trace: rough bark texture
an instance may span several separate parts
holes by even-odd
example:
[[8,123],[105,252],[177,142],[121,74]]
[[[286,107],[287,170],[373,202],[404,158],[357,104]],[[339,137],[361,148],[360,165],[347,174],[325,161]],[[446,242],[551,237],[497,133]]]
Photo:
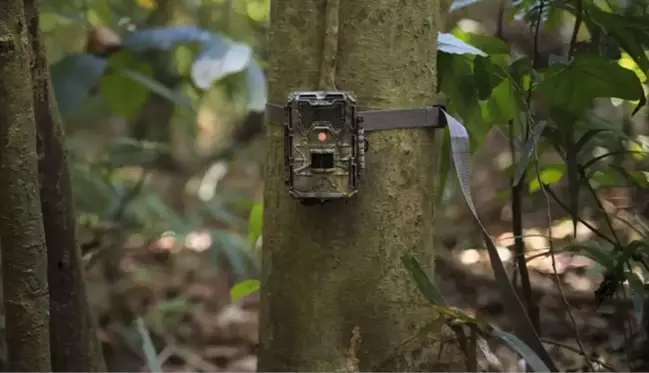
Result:
[[[422,129],[396,130],[369,134],[370,147],[366,157],[367,170],[358,195],[348,201],[339,201],[317,206],[303,206],[288,196],[284,183],[282,127],[271,123],[267,128],[268,147],[263,237],[262,306],[258,371],[465,371],[463,358],[451,341],[440,354],[440,339],[449,338],[448,329],[421,297],[399,258],[406,253],[413,253],[433,271],[433,200],[441,132]],[[419,107],[435,103],[437,30],[439,5],[437,1],[399,0],[341,0],[339,42],[335,85],[337,89],[355,91],[360,106],[376,108]],[[276,0],[271,3],[270,62],[268,72],[269,102],[282,104],[292,90],[311,90],[317,87],[323,46],[325,0]],[[424,338],[415,336],[426,324],[430,331]]]
[[64,134],[51,89],[49,70],[39,28],[38,4],[33,0],[24,0],[26,17],[31,43],[32,62],[31,67],[34,106],[38,138],[37,144],[41,185],[40,193],[45,235],[47,244],[48,276],[50,287],[50,331],[52,372],[75,371],[97,372],[106,370],[93,318],[88,305],[85,281],[80,252],[76,241],[76,227]]
[[0,203],[0,245],[2,249],[2,270],[6,333],[10,371],[50,371],[49,312],[46,247],[40,210],[39,185],[37,165],[36,134],[32,101],[28,32],[26,27],[22,0],[6,0],[0,2]]

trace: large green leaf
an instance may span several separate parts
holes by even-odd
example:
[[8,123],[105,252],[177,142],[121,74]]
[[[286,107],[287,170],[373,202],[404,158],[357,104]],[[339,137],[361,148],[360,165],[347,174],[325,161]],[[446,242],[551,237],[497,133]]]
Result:
[[478,111],[478,93],[473,73],[472,61],[465,56],[452,54],[438,53],[438,65],[440,69],[440,77],[439,82],[444,93],[449,96],[449,106],[455,106],[458,112],[461,112],[465,119],[471,111]]
[[474,62],[474,69],[475,81],[478,91],[480,100],[485,100],[489,98],[495,88],[505,79],[505,75],[502,73],[503,69],[492,62],[490,58],[477,56]]
[[440,77],[439,81],[442,91],[449,97],[448,111],[456,115],[460,115],[465,121],[472,134],[471,143],[471,148],[474,149],[480,144],[482,144],[489,129],[484,122],[480,111],[479,96],[473,71],[473,62],[470,57],[463,55],[440,53],[438,55],[438,65],[440,69]]
[[498,328],[494,328],[491,333],[500,339],[520,355],[525,361],[532,368],[534,372],[550,372],[552,371],[535,352],[524,342],[513,334],[504,331]]
[[583,5],[588,11],[589,16],[585,20],[589,23],[600,28],[601,32],[612,36],[615,40],[634,60],[645,73],[649,72],[649,59],[645,53],[645,49],[649,48],[649,16],[645,15],[623,14],[625,15],[616,14],[605,11],[599,7],[595,3],[585,2]]
[[587,55],[579,55],[567,65],[561,66],[554,66],[544,70],[544,80],[539,84],[538,89],[549,103],[553,105],[575,113],[582,113],[591,103],[596,98],[611,97],[629,100],[639,100],[644,103],[644,91],[636,73],[602,57]]
[[149,77],[153,77],[153,69],[149,64],[134,57],[132,53],[126,51],[113,55],[109,60],[109,66],[112,68],[110,73],[103,77],[100,82],[99,91],[104,102],[111,111],[116,114],[128,119],[132,118],[139,110],[146,101],[150,93],[150,89],[115,69],[127,69],[143,76]]
[[[502,80],[493,90],[490,96],[485,102],[481,104],[482,115],[486,123],[492,124],[495,123],[507,123],[508,121],[513,119],[516,114],[516,104],[515,91],[510,80]],[[484,129],[487,131],[491,129],[490,125]]]
[[475,47],[484,52],[490,56],[502,54],[509,55],[510,51],[510,46],[506,42],[499,38],[484,34],[469,32],[457,32],[459,38],[470,45]]
[[420,291],[425,297],[430,302],[437,305],[446,306],[447,304],[438,288],[436,286],[430,279],[417,259],[411,255],[406,255],[402,256],[402,262],[410,273]]
[[487,56],[487,53],[463,41],[457,37],[452,34],[448,33],[438,33],[438,50],[442,52],[451,54],[472,55]]

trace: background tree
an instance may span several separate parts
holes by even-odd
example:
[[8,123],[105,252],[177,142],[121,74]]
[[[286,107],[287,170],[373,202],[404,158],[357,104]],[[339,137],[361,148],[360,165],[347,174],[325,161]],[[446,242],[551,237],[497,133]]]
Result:
[[41,38],[39,6],[35,0],[24,0],[27,24],[29,25],[30,52],[32,57],[31,70],[35,115],[38,134],[39,173],[41,206],[47,247],[48,267],[48,279],[50,291],[50,312],[51,368],[54,372],[69,371],[105,371],[106,369],[96,331],[95,322],[88,306],[86,285],[76,233],[76,220],[70,178],[68,152],[65,142],[65,136],[52,91],[45,47]]
[[46,244],[40,208],[38,165],[38,155],[36,149],[36,130],[33,105],[32,84],[29,67],[31,62],[28,25],[22,0],[11,0],[0,3],[0,95],[0,183],[0,246],[2,250],[2,271],[7,353],[10,371],[50,371],[49,310]]
[[[431,320],[431,314],[401,261],[403,254],[414,253],[432,270],[434,253],[433,230],[433,206],[440,133],[424,129],[388,131],[369,134],[370,149],[366,156],[367,171],[357,196],[349,201],[334,201],[321,206],[302,206],[287,194],[284,184],[284,149],[283,128],[278,122],[268,126],[264,211],[259,367],[259,371],[331,371],[344,370],[377,371],[464,370],[463,359],[456,349],[446,347],[444,355],[436,356],[440,346],[431,342],[448,332],[439,320]],[[339,89],[355,91],[360,106],[376,108],[402,108],[427,106],[435,103],[438,2],[382,0],[348,1],[286,0],[271,2],[268,81],[270,102],[282,104],[290,91],[317,89],[323,80]],[[403,345],[412,335],[426,327],[429,336],[412,345]],[[338,38],[338,48],[331,48],[331,37]]]

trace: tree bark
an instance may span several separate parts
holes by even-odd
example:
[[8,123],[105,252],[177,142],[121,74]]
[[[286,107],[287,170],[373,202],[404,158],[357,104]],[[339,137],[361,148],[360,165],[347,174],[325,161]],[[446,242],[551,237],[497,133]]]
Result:
[[8,0],[0,2],[0,109],[2,113],[0,117],[0,245],[2,249],[2,269],[7,347],[8,351],[9,369],[13,371],[50,371],[49,311],[46,250],[43,224],[40,211],[39,184],[37,165],[36,134],[31,85],[28,35],[22,0]]
[[[265,187],[259,361],[258,371],[465,371],[464,358],[452,342],[440,352],[440,339],[453,338],[441,318],[427,306],[400,260],[402,255],[413,252],[432,271],[434,255],[433,239],[434,191],[442,132],[428,129],[392,130],[368,134],[370,146],[366,156],[367,170],[362,179],[359,193],[349,201],[333,201],[319,206],[303,206],[288,196],[284,183],[283,128],[275,122],[267,126],[267,162]],[[342,0],[339,14],[339,36],[335,82],[338,89],[355,92],[360,107],[391,109],[427,106],[435,103],[437,38],[439,1],[393,0]],[[271,2],[270,58],[268,71],[269,103],[283,104],[289,91],[317,89],[324,39],[325,0],[278,0]],[[428,328],[429,332],[407,344],[422,328]]]
[[106,370],[99,341],[97,336],[95,323],[88,305],[86,285],[76,234],[76,220],[72,195],[65,138],[60,118],[58,114],[52,92],[48,65],[39,27],[38,5],[35,0],[24,0],[26,19],[30,35],[32,59],[31,69],[35,115],[38,134],[37,147],[39,155],[40,190],[41,204],[47,248],[48,268],[48,278],[50,286],[50,333],[52,372],[76,371],[97,372]]

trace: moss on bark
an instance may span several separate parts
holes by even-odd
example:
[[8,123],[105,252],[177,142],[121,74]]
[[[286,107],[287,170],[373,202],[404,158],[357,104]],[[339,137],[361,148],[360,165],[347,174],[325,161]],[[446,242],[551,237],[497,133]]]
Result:
[[[258,371],[330,371],[359,369],[363,371],[461,371],[466,369],[457,348],[448,345],[439,356],[440,339],[450,338],[448,329],[421,297],[399,258],[406,253],[413,253],[432,268],[434,255],[433,238],[434,191],[441,133],[424,129],[393,130],[369,134],[370,147],[366,157],[367,170],[357,196],[347,201],[337,201],[319,206],[303,206],[288,196],[284,184],[283,127],[272,124],[267,127],[267,149],[262,272],[262,309]],[[341,1],[336,88],[356,92],[360,107],[397,108],[426,106],[434,104],[438,16],[438,1],[392,0]],[[282,104],[290,91],[315,89],[318,83],[323,45],[325,0],[284,0],[271,2],[270,61],[268,72],[269,102]],[[431,332],[407,346],[403,344],[427,324]],[[356,329],[360,338],[351,338]]]
[[9,369],[13,371],[50,371],[49,312],[46,247],[40,208],[39,185],[37,166],[36,133],[32,98],[28,36],[22,0],[8,0],[0,2],[0,111],[0,222],[0,245],[2,249],[2,276]]
[[54,100],[44,46],[40,35],[38,5],[35,0],[24,0],[26,17],[31,44],[32,61],[31,68],[34,108],[38,136],[37,147],[39,154],[39,169],[41,184],[40,193],[45,235],[47,244],[48,276],[50,287],[50,333],[52,370],[56,372],[67,371],[84,371],[93,372],[106,370],[93,318],[89,308],[84,273],[76,237],[76,219],[74,211],[65,138]]

